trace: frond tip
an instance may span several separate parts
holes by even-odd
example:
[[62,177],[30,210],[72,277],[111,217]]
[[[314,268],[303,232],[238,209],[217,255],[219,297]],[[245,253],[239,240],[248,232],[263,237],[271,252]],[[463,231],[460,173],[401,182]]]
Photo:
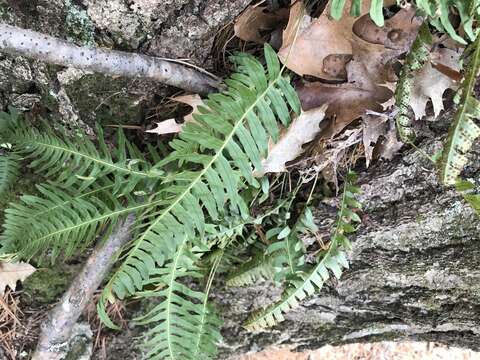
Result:
[[467,68],[460,90],[461,94],[458,108],[454,116],[454,120],[450,128],[449,134],[442,155],[440,162],[440,178],[442,183],[448,186],[455,185],[457,178],[468,160],[466,155],[472,146],[474,141],[480,136],[480,127],[474,122],[473,118],[480,118],[480,102],[474,96],[474,89],[480,69],[480,35],[477,38],[466,51],[467,56],[469,56]]

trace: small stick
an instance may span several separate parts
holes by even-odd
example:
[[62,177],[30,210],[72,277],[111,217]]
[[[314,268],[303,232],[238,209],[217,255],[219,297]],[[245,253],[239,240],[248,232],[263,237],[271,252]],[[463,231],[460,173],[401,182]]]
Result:
[[66,356],[72,329],[85,308],[92,299],[95,291],[110,270],[114,257],[125,243],[130,239],[130,229],[135,218],[131,215],[123,222],[118,224],[114,231],[105,242],[99,243],[92,254],[88,259],[82,270],[73,281],[69,288],[60,301],[50,312],[47,319],[41,326],[41,331],[37,347],[31,360],[57,360],[62,359]]
[[218,79],[180,63],[150,56],[100,48],[78,46],[60,39],[45,34],[0,23],[0,51],[13,55],[19,55],[54,64],[97,72],[114,76],[148,78],[195,93],[206,94],[214,91],[218,88],[220,83]]

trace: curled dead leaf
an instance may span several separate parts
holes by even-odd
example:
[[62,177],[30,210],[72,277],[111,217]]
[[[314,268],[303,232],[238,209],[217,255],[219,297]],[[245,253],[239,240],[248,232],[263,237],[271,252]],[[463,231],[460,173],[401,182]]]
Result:
[[[198,94],[193,95],[187,95],[179,96],[172,98],[172,100],[186,104],[192,107],[192,111],[184,117],[184,123],[194,121],[193,116],[196,113],[198,106],[203,105],[203,101]],[[178,123],[172,118],[156,123],[157,127],[150,130],[146,130],[147,133],[152,133],[160,135],[181,132],[183,125]]]
[[245,41],[250,41],[262,44],[266,41],[262,36],[262,33],[275,29],[288,19],[288,10],[283,8],[276,12],[269,12],[266,7],[251,5],[245,9],[245,10],[236,20],[234,26],[234,32],[237,37]]
[[308,83],[304,83],[297,87],[297,92],[301,101],[302,109],[307,110],[323,105],[328,104],[326,115],[330,117],[335,116],[335,120],[328,132],[328,136],[333,136],[350,124],[354,120],[360,117],[368,110],[379,112],[383,111],[382,104],[392,97],[392,91],[385,87],[376,85],[369,78],[364,76],[365,72],[364,65],[353,60],[347,66],[349,79],[349,83],[334,85],[336,84],[326,84],[318,82]]
[[34,267],[27,263],[19,262],[20,263],[4,262],[0,262],[0,296],[4,294],[5,288],[8,286],[10,289],[15,290],[17,281],[23,282],[25,279],[36,271]]
[[286,163],[298,157],[303,152],[302,145],[313,140],[320,130],[319,124],[324,119],[326,106],[321,106],[308,111],[304,111],[296,118],[292,122],[286,131],[282,133],[278,142],[274,144],[270,144],[267,158],[262,161],[262,170],[257,169],[254,174],[256,176],[261,176],[267,173],[286,172]]
[[[318,18],[312,18],[306,14],[304,1],[293,1],[288,24],[283,35],[283,43],[279,53],[280,59],[289,69],[302,76],[309,75],[328,80],[346,80],[346,73],[345,66],[351,58],[352,52],[352,41],[353,33],[352,28],[357,18],[350,16],[348,7],[344,7],[344,13],[339,21],[329,18],[330,10],[329,6]],[[362,1],[361,14],[368,14],[371,1]],[[296,40],[292,47],[298,25],[300,29]],[[385,1],[385,6],[392,5],[394,1]]]

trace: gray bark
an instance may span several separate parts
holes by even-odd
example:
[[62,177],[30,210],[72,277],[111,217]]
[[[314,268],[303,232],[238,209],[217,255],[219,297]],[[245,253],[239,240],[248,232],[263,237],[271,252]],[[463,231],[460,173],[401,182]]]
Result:
[[219,85],[219,80],[196,69],[176,62],[174,59],[170,60],[138,54],[86,46],[79,46],[45,34],[0,23],[0,51],[7,54],[24,56],[47,63],[71,67],[88,71],[92,71],[111,76],[121,76],[150,79],[169,85],[175,86],[187,91],[203,94],[207,94],[217,89]]
[[[253,309],[264,306],[277,298],[281,292],[267,283],[244,289],[225,289],[215,295],[226,320],[224,330],[225,342],[222,346],[222,358],[265,348],[270,345],[293,345],[297,350],[318,348],[326,344],[405,339],[433,341],[479,350],[480,318],[479,218],[454,190],[446,190],[439,185],[434,166],[415,150],[407,150],[405,154],[391,162],[380,162],[361,175],[359,182],[364,193],[361,197],[364,208],[362,229],[353,239],[353,249],[349,255],[350,267],[339,282],[332,282],[317,295],[304,302],[301,307],[286,316],[286,321],[268,331],[248,333],[239,326]],[[327,230],[336,210],[322,204],[315,213],[319,226]],[[424,150],[430,154],[441,148],[442,141],[431,139],[424,142]],[[479,169],[478,153],[474,152],[474,162],[467,170],[471,176]]]

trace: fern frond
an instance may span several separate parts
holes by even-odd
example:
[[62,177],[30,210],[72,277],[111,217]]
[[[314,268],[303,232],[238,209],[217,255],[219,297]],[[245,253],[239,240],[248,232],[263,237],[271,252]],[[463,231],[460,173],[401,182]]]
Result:
[[409,115],[412,86],[416,73],[423,68],[424,64],[428,60],[430,52],[430,46],[432,42],[432,37],[427,25],[425,22],[420,28],[419,32],[407,56],[401,71],[395,92],[395,100],[398,112],[395,118],[398,132],[400,138],[404,143],[409,143],[414,140],[415,134],[412,125],[412,120]]
[[143,180],[158,179],[159,173],[151,169],[150,165],[146,162],[142,154],[131,144],[127,141],[121,129],[118,131],[117,146],[114,150],[110,150],[105,142],[102,131],[98,126],[97,135],[100,150],[98,150],[92,141],[84,134],[80,134],[74,139],[70,139],[66,136],[60,138],[47,126],[41,131],[33,127],[28,127],[22,122],[17,122],[14,129],[8,134],[9,141],[14,145],[14,150],[26,158],[32,160],[29,165],[33,169],[47,178],[53,179],[64,188],[78,187],[81,192],[94,182],[103,177],[110,175],[115,176],[117,186],[112,189],[114,193],[119,192],[122,181],[128,178],[128,184],[123,183],[122,192],[127,193],[133,190],[138,183]]
[[[112,182],[104,179],[96,183],[92,184],[86,192],[80,193],[74,193],[60,189],[52,184],[38,185],[37,189],[41,196],[31,195],[23,195],[18,203],[11,203],[9,208],[5,209],[5,219],[3,225],[3,231],[0,241],[9,252],[16,252],[19,258],[28,259],[36,255],[42,258],[47,252],[53,254],[51,261],[55,260],[57,254],[64,250],[63,254],[67,257],[74,254],[76,250],[85,248],[94,238],[94,234],[86,229],[94,227],[96,234],[106,221],[113,223],[114,217],[92,222],[76,228],[72,230],[72,221],[86,220],[90,216],[91,220],[109,209],[120,208],[119,199],[112,195],[112,190],[116,185]],[[86,234],[91,234],[91,237],[80,238]],[[75,217],[76,212],[79,216]]]
[[302,272],[297,271],[297,278],[290,281],[289,286],[284,293],[279,301],[253,314],[246,322],[244,326],[249,330],[254,331],[263,329],[274,325],[284,320],[284,314],[300,305],[299,302],[312,295],[323,287],[324,283],[330,278],[330,271],[334,274],[336,278],[340,278],[342,271],[349,267],[345,253],[342,249],[348,249],[350,246],[346,234],[356,231],[351,223],[360,223],[360,218],[352,209],[361,207],[354,195],[359,192],[359,189],[349,183],[354,179],[351,174],[345,182],[343,195],[335,226],[328,249],[322,253],[322,258],[315,266]]
[[[370,18],[374,21],[376,25],[381,27],[384,25],[383,8],[383,0],[372,0],[370,8]],[[343,14],[343,10],[345,6],[346,0],[332,0],[331,11],[331,15],[334,19],[339,20]],[[361,4],[362,0],[352,0],[351,3],[350,14],[353,16],[359,16],[360,14]]]
[[462,0],[458,1],[448,0],[417,0],[416,3],[417,7],[428,15],[430,23],[441,32],[445,32],[453,39],[463,44],[467,44],[464,38],[457,34],[450,20],[450,9],[454,7],[460,16],[461,20],[461,27],[470,39],[470,40],[474,40],[476,36],[473,27],[474,18],[478,18],[478,10],[480,6],[480,2],[477,0]]
[[158,290],[150,290],[139,293],[140,296],[160,298],[161,302],[148,313],[137,320],[138,324],[145,325],[154,324],[154,327],[147,331],[145,335],[148,340],[144,344],[147,351],[146,357],[150,359],[173,360],[197,360],[199,355],[204,359],[213,359],[216,354],[215,343],[219,341],[221,337],[218,329],[220,324],[219,320],[208,305],[207,294],[189,288],[181,282],[186,278],[197,279],[203,276],[200,269],[195,265],[201,254],[191,247],[185,235],[173,258],[164,267],[153,270],[150,279],[144,283],[145,287],[152,286]]
[[457,191],[461,194],[464,199],[472,208],[479,216],[480,214],[480,194],[473,192],[472,191],[476,188],[474,184],[469,181],[458,181],[455,185]]
[[480,118],[480,103],[474,96],[474,89],[480,69],[480,35],[466,50],[466,56],[469,57],[463,81],[460,87],[460,98],[458,108],[455,113],[453,122],[450,129],[440,162],[440,178],[442,183],[446,185],[454,185],[461,171],[468,160],[466,156],[473,143],[480,135],[480,127],[474,122],[473,118]]
[[229,274],[226,281],[226,285],[232,287],[241,287],[254,284],[259,281],[265,280],[272,279],[274,275],[274,270],[269,257],[262,254],[256,256],[249,261],[243,264],[234,271]]
[[[95,238],[96,234],[109,223],[113,225],[118,217],[125,212],[118,211],[122,207],[116,198],[106,191],[115,185],[110,185],[98,188],[87,193],[76,196],[51,185],[37,186],[41,196],[23,195],[19,203],[12,203],[5,213],[4,231],[0,240],[7,252],[16,252],[18,257],[22,259],[29,259],[36,255],[39,261],[47,255],[54,261],[59,254],[69,257],[88,246]],[[115,210],[119,214],[112,214]]]
[[195,121],[187,123],[177,139],[170,142],[174,152],[155,166],[159,168],[173,162],[178,164],[182,170],[171,178],[164,180],[161,193],[164,199],[159,206],[142,213],[142,223],[138,229],[140,236],[133,241],[123,262],[106,287],[107,292],[113,291],[117,297],[122,298],[142,288],[142,279],[148,278],[148,272],[144,271],[145,263],[160,265],[175,252],[185,233],[190,240],[205,234],[206,216],[215,221],[219,215],[225,216],[236,214],[248,217],[248,207],[239,193],[245,181],[251,185],[258,186],[258,182],[252,175],[254,167],[261,168],[261,159],[266,153],[268,146],[268,135],[278,139],[279,129],[277,118],[286,126],[290,120],[290,108],[298,113],[300,109],[299,99],[289,81],[282,76],[279,61],[274,51],[267,45],[264,49],[268,72],[253,56],[239,55],[234,58],[238,72],[227,81],[228,88],[223,94],[211,94],[203,107],[199,107],[199,115],[194,115]]
[[0,157],[0,196],[2,196],[9,192],[12,186],[18,177],[19,171],[19,158],[14,154],[7,154]]

